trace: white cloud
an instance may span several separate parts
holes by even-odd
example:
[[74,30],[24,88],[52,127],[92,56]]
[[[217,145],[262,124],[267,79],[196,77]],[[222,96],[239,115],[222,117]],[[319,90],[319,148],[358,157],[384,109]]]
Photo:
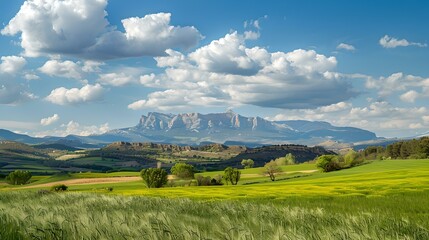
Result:
[[43,66],[38,69],[41,72],[47,75],[52,76],[68,78],[81,79],[82,77],[81,72],[81,68],[77,63],[70,61],[48,60]]
[[[368,106],[354,106],[350,103],[340,103],[325,107],[321,107],[314,109],[285,110],[281,113],[274,116],[268,119],[279,121],[284,120],[290,120],[303,119],[317,121],[327,121],[338,126],[349,126],[361,128],[379,133],[382,136],[389,137],[410,136],[416,132],[415,130],[425,131],[429,126],[429,110],[424,107],[418,107],[404,108],[396,107],[385,101],[370,102]],[[330,111],[332,108],[340,111]],[[335,107],[339,105],[343,107]]]
[[109,124],[107,123],[97,126],[95,125],[86,126],[82,125],[77,122],[73,121],[71,121],[67,124],[62,125],[63,128],[65,128],[61,135],[64,136],[72,134],[75,135],[83,136],[87,136],[97,134],[101,134],[106,132],[109,131]]
[[355,49],[356,48],[352,45],[344,43],[340,43],[337,47],[337,49],[342,49],[350,51],[354,51]]
[[384,37],[380,38],[379,43],[382,47],[387,48],[405,47],[409,46],[426,47],[427,47],[427,43],[409,42],[408,40],[404,39],[399,39],[385,35]]
[[94,72],[100,72],[101,70],[101,68],[99,68],[105,64],[102,62],[88,60],[86,61],[85,61],[83,66],[82,69],[83,72],[89,72],[87,73]]
[[[391,74],[391,75],[387,77],[379,77],[378,79],[371,77],[366,77],[367,79],[365,85],[368,89],[374,89],[378,90],[378,95],[382,97],[390,96],[394,93],[399,92],[404,92],[400,96],[400,100],[407,102],[413,102],[419,97],[429,97],[429,78],[425,78],[417,76],[411,75],[406,75],[401,72]],[[420,93],[413,89],[423,89]]]
[[128,75],[124,73],[109,73],[105,74],[100,74],[99,77],[98,82],[99,82],[104,85],[121,86],[135,82],[136,82],[133,76]]
[[245,31],[244,34],[244,38],[247,40],[256,40],[260,37],[260,33],[259,32],[249,31]]
[[50,94],[45,99],[50,102],[55,104],[62,105],[78,104],[82,103],[98,101],[102,99],[104,91],[103,87],[99,84],[93,85],[88,84],[79,89],[75,88],[69,89],[62,87],[52,90]]
[[414,103],[417,98],[419,97],[419,93],[415,92],[417,91],[411,90],[401,95],[400,98],[402,101],[407,102]]
[[24,75],[24,78],[28,80],[36,80],[40,79],[40,77],[36,75],[31,73],[28,73]]
[[41,119],[40,122],[41,125],[46,126],[50,125],[58,121],[60,118],[58,114],[53,114],[55,115],[45,118]]
[[155,58],[158,66],[166,68],[164,74],[141,76],[140,83],[149,87],[155,87],[165,89],[148,95],[146,99],[139,100],[129,106],[133,109],[150,108],[163,109],[168,108],[168,104],[172,104],[176,107],[205,106],[203,104],[235,106],[247,104],[265,107],[282,108],[314,108],[339,102],[346,100],[355,95],[350,86],[344,79],[344,75],[333,72],[337,62],[336,57],[328,57],[317,53],[313,50],[298,49],[291,52],[269,52],[265,49],[260,47],[246,48],[246,38],[234,31],[219,40],[215,40],[187,55],[171,50],[165,52],[169,55]]
[[21,70],[26,64],[27,63],[25,59],[25,58],[17,56],[2,56],[1,59],[2,62],[0,64],[0,73],[14,74]]
[[124,19],[122,21],[125,32],[118,31],[115,26],[110,25],[106,18],[107,14],[106,10],[107,0],[52,0],[48,1],[32,0],[26,0],[19,11],[1,31],[2,35],[16,35],[20,34],[22,47],[26,56],[36,57],[42,55],[51,55],[56,54],[78,56],[95,59],[105,59],[141,56],[145,55],[156,56],[163,54],[166,49],[180,47],[186,49],[196,45],[202,37],[195,27],[170,26],[171,13],[160,13],[147,15],[142,18],[136,17]]

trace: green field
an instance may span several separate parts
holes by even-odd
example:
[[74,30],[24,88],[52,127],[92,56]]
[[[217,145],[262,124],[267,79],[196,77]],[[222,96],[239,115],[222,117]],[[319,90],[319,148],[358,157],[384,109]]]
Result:
[[[61,234],[65,239],[84,238],[131,239],[135,238],[148,239],[429,239],[429,160],[386,160],[373,162],[353,168],[329,173],[315,172],[307,172],[316,168],[313,164],[302,164],[282,167],[286,174],[278,176],[279,181],[272,182],[266,177],[259,175],[261,169],[247,169],[242,172],[243,178],[240,185],[208,186],[165,187],[158,189],[147,189],[142,181],[105,184],[71,185],[68,193],[37,194],[38,189],[8,192],[9,186],[0,187],[0,233],[0,237],[13,236],[17,239],[33,236],[32,238],[55,239]],[[111,177],[122,176],[138,176],[138,173],[128,172],[107,174],[93,173],[70,174],[72,175],[40,178],[32,184],[75,178]],[[200,174],[214,176],[222,172],[208,172]],[[107,192],[105,187],[113,187],[113,191]],[[29,226],[24,228],[18,226]]]

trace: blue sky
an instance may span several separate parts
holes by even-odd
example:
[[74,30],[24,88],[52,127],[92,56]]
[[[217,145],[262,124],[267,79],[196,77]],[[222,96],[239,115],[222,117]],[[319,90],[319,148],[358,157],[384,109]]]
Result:
[[0,6],[1,33],[0,38],[0,127],[36,136],[78,134],[84,135],[101,133],[112,129],[136,125],[141,115],[153,111],[177,113],[184,112],[222,112],[231,108],[236,112],[246,116],[259,116],[274,120],[299,119],[326,121],[339,126],[354,126],[374,131],[379,136],[392,137],[411,136],[429,131],[429,33],[427,28],[429,4],[425,1],[204,1],[70,0],[34,0],[30,1],[1,1]]

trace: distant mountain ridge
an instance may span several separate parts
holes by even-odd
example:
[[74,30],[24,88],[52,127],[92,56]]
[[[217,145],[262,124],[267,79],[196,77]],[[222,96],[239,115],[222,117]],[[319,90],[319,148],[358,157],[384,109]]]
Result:
[[204,142],[224,143],[229,142],[248,144],[272,144],[293,143],[313,145],[328,140],[332,140],[344,142],[351,142],[366,141],[378,139],[375,133],[362,129],[350,127],[336,127],[326,122],[315,122],[302,120],[280,121],[271,121],[258,117],[246,117],[233,112],[234,111],[228,111],[224,113],[212,113],[208,114],[194,113],[168,114],[155,112],[151,112],[141,117],[139,123],[133,127],[113,130],[103,135],[105,136],[121,138],[115,140],[128,141],[145,141],[160,142],[182,144],[197,144]]
[[195,113],[185,113],[177,114],[153,112],[143,115],[135,126],[131,127],[111,130],[103,134],[86,136],[71,135],[64,137],[51,137],[37,138],[0,129],[0,139],[17,141],[32,144],[48,143],[53,144],[58,143],[78,148],[88,148],[97,147],[118,141],[133,142],[148,142],[187,145],[198,145],[206,143],[219,143],[229,145],[236,145],[257,146],[277,144],[295,144],[314,145],[329,140],[349,143],[378,140],[375,133],[362,129],[350,127],[337,127],[325,122],[300,120],[278,121],[272,121],[259,117],[246,117],[231,111],[221,113],[211,113],[207,114]]

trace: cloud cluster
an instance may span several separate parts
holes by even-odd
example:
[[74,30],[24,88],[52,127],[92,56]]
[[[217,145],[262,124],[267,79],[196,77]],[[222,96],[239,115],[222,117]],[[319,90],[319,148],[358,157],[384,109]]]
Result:
[[149,87],[165,88],[165,90],[151,93],[148,98],[137,101],[129,105],[131,109],[154,108],[167,110],[182,107],[224,105],[233,106],[247,104],[264,107],[292,109],[303,108],[313,108],[346,100],[357,94],[351,90],[351,86],[339,75],[333,72],[337,64],[336,57],[329,57],[319,54],[313,50],[298,49],[291,52],[268,52],[265,48],[257,47],[250,48],[246,47],[246,38],[235,31],[198,49],[186,55],[176,51],[166,50],[168,56],[156,57],[158,67],[165,67],[165,73],[157,75],[146,75],[139,78],[142,84]]
[[202,37],[197,29],[191,26],[182,27],[170,25],[171,13],[160,13],[147,15],[142,18],[136,17],[121,20],[125,32],[118,31],[115,26],[111,26],[106,18],[107,14],[105,10],[108,0],[26,0],[18,12],[0,32],[4,35],[21,35],[21,46],[25,51],[25,55],[33,57],[44,55],[70,55],[94,59],[106,59],[141,56],[158,56],[163,54],[167,48],[189,48],[196,45]]
[[88,126],[82,125],[75,121],[71,121],[66,124],[64,124],[61,126],[63,129],[60,136],[64,136],[74,134],[72,135],[87,136],[97,134],[101,134],[106,132],[110,130],[109,124],[107,123],[98,126],[96,125],[90,125]]
[[45,118],[44,118],[40,120],[40,124],[43,126],[48,126],[58,121],[60,118],[58,114],[53,114],[55,115]]
[[63,87],[57,88],[51,91],[51,92],[45,99],[50,102],[55,104],[62,105],[68,105],[79,104],[87,102],[92,102],[99,101],[103,98],[104,88],[99,84],[92,85],[88,84],[80,88],[74,88],[68,89]]
[[378,95],[382,97],[390,96],[394,93],[402,92],[400,99],[405,102],[414,102],[418,98],[429,97],[429,78],[425,78],[417,76],[411,75],[406,75],[401,72],[392,74],[387,77],[381,77],[377,79],[372,77],[367,77],[365,86],[369,89],[375,89],[378,91]]
[[386,101],[378,101],[374,102],[369,102],[368,106],[355,107],[350,103],[342,102],[328,106],[311,109],[287,110],[269,119],[278,121],[283,120],[288,120],[303,119],[317,121],[323,120],[341,126],[352,126],[374,131],[385,137],[396,137],[399,135],[410,135],[409,129],[414,129],[418,131],[425,131],[429,126],[429,109],[422,107],[418,107],[404,108],[396,107]]
[[379,43],[382,47],[387,48],[405,47],[409,46],[426,47],[427,47],[427,43],[409,42],[408,40],[404,39],[399,39],[386,35],[384,37],[380,38]]

